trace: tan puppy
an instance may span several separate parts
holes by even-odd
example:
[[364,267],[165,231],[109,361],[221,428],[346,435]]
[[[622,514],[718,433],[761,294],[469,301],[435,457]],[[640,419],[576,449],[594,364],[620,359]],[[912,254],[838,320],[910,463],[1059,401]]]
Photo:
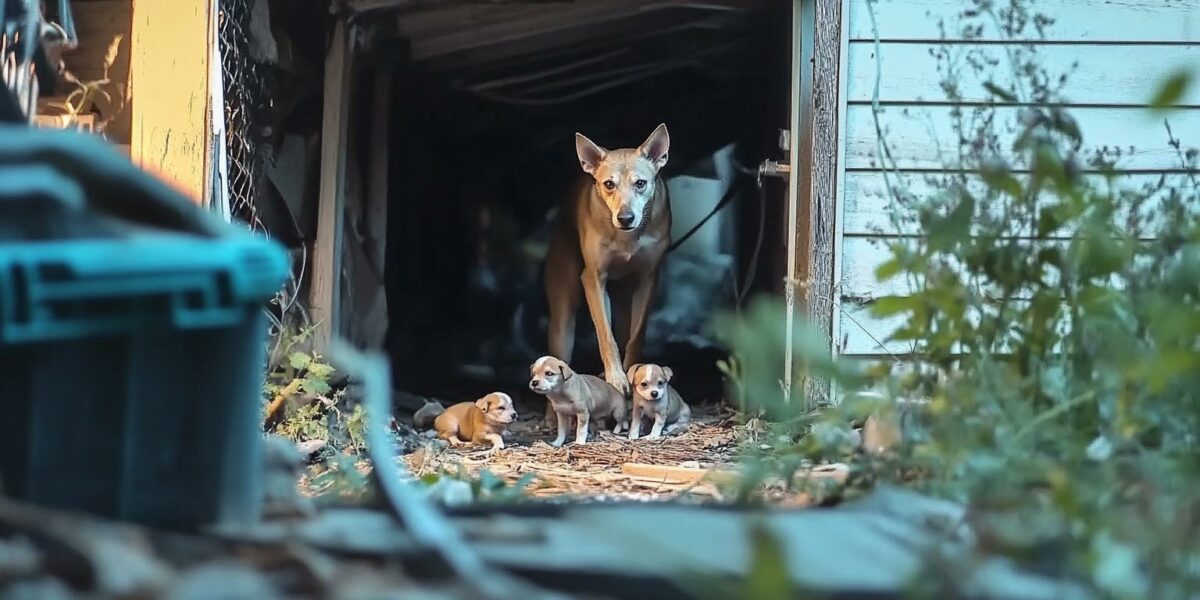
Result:
[[642,416],[653,418],[653,424],[648,438],[660,438],[665,425],[667,435],[687,429],[690,418],[690,409],[675,389],[668,384],[674,374],[670,368],[652,364],[634,364],[628,371],[627,376],[633,389],[633,406],[628,439],[635,440],[639,438]]
[[515,421],[517,415],[511,397],[505,393],[493,392],[473,402],[465,402],[452,405],[434,419],[434,426],[439,438],[447,441],[453,446],[472,444],[482,445],[485,441],[491,443],[493,449],[504,448],[502,433],[506,430],[507,426]]
[[601,419],[611,419],[616,423],[612,431],[619,434],[623,428],[627,414],[625,399],[616,389],[600,378],[584,374],[577,374],[564,362],[551,356],[543,356],[531,365],[530,389],[547,397],[557,417],[559,435],[549,444],[559,448],[566,440],[570,418],[576,418],[576,445],[586,444],[589,424],[592,418]]

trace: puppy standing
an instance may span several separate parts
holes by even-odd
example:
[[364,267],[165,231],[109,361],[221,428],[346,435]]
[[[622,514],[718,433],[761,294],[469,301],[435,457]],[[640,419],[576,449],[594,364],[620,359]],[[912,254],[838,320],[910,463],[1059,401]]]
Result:
[[458,403],[446,409],[434,419],[434,426],[439,438],[447,441],[453,446],[472,444],[481,445],[489,441],[494,449],[504,449],[503,433],[509,425],[515,421],[517,415],[511,397],[505,393],[493,392],[473,402]]
[[666,433],[670,434],[687,429],[690,418],[690,408],[682,399],[680,394],[668,383],[674,374],[670,368],[652,364],[637,364],[630,367],[627,375],[633,387],[633,406],[628,439],[635,440],[639,438],[642,416],[649,416],[654,420],[648,438],[658,438],[666,425]]
[[633,365],[641,351],[650,307],[657,285],[660,264],[670,244],[671,216],[667,187],[659,173],[668,161],[669,135],[665,124],[659,125],[638,148],[606,150],[580,134],[576,134],[576,151],[583,171],[588,175],[562,208],[548,251],[545,276],[550,320],[548,344],[551,356],[570,362],[574,346],[575,320],[582,290],[597,334],[606,381],[624,395],[629,393],[629,385],[618,347],[618,339],[625,344],[625,365]]
[[589,424],[592,418],[603,419],[611,418],[615,423],[613,433],[620,434],[627,415],[624,397],[613,387],[600,378],[584,374],[576,374],[565,362],[550,356],[544,356],[535,361],[531,367],[530,389],[537,393],[546,395],[557,418],[558,436],[549,444],[558,448],[565,442],[571,416],[577,419],[575,444],[582,445],[586,443]]

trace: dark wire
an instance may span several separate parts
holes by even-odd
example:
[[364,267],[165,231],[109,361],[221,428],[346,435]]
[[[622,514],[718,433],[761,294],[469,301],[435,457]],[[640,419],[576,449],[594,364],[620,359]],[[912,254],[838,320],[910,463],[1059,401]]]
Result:
[[722,197],[709,213],[677,240],[673,241],[666,253],[672,252],[685,242],[710,220],[714,216],[729,204],[736,195],[740,188],[744,180],[739,179],[730,185]]
[[[734,282],[736,303],[740,307],[743,303],[756,277],[765,231],[766,206],[765,191],[760,178],[756,177],[755,182],[759,204],[758,209],[759,217],[758,230],[755,244],[748,266],[746,275],[741,286],[737,286],[736,277]],[[709,213],[677,240],[673,241],[666,252],[671,253],[684,243],[736,197],[742,186],[749,178],[740,178],[731,184],[723,196]],[[737,165],[740,172],[750,175],[758,172]]]
[[746,277],[741,288],[737,293],[737,303],[739,307],[743,304],[757,273],[759,258],[765,232],[765,224],[766,208],[765,191],[762,183],[760,179],[756,183],[758,202],[759,222],[756,242],[747,269]]

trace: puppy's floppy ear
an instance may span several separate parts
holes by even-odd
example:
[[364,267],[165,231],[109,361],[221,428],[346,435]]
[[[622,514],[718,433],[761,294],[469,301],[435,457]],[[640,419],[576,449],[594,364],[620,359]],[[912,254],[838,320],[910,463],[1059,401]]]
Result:
[[559,367],[559,371],[561,376],[564,381],[571,378],[575,373],[565,362],[560,362]]
[[637,371],[645,365],[640,363],[639,364],[635,364],[630,367],[627,372],[627,378],[631,385],[634,383],[635,378]]
[[597,168],[607,156],[607,150],[597,145],[581,133],[576,133],[575,144],[578,158],[583,171],[589,174],[594,175]]
[[475,402],[475,406],[481,409],[482,412],[487,413],[489,408],[489,395],[478,399]]
[[658,125],[658,126],[642,144],[639,148],[639,152],[656,165],[656,168],[661,169],[668,162],[670,140],[668,131],[665,123]]
[[662,367],[662,369],[664,376],[667,381],[671,380],[673,376],[673,372],[671,368],[667,367]]

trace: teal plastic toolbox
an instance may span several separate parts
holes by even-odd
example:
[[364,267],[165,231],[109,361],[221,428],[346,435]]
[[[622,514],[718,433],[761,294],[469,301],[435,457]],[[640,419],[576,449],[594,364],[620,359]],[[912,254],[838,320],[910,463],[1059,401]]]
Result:
[[81,511],[151,525],[185,529],[253,521],[258,516],[261,491],[261,390],[267,329],[262,307],[287,277],[288,261],[281,247],[201,211],[179,195],[133,168],[108,148],[79,136],[72,140],[34,135],[24,141],[43,151],[27,158],[0,138],[0,400],[0,482],[6,495],[47,506]]

